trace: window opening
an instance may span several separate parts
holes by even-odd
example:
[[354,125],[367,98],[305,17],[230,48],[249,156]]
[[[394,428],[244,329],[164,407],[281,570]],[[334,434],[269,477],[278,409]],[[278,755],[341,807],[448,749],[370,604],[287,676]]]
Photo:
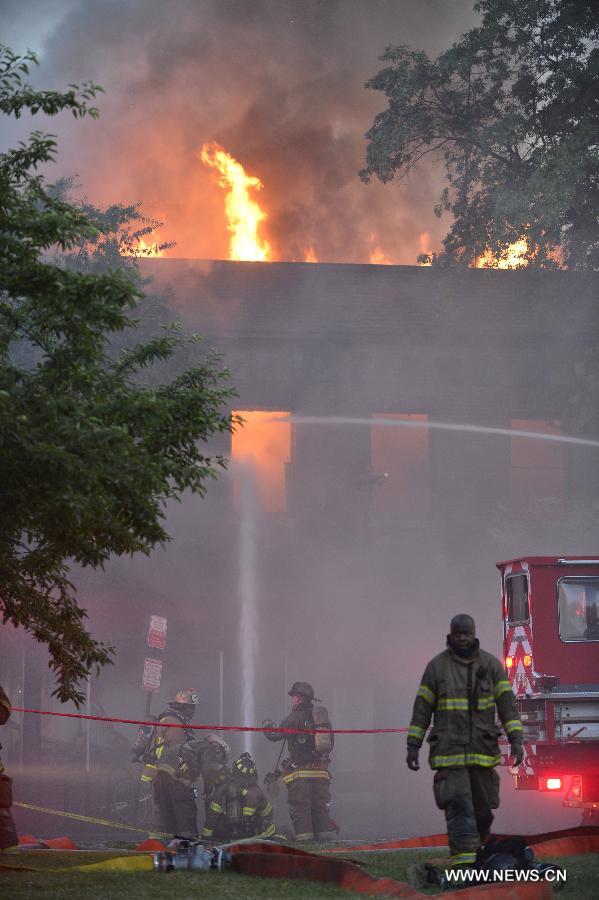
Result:
[[[260,506],[266,512],[285,512],[287,507],[285,468],[290,456],[291,434],[290,413],[285,411],[245,410],[234,411],[244,419],[244,425],[237,428],[232,436],[231,451],[233,463],[242,463],[250,467],[255,479]],[[233,507],[239,509],[240,484],[241,473],[235,471],[233,465]]]
[[528,586],[528,580],[526,574],[523,573],[506,577],[507,612],[508,622],[511,625],[528,623],[529,619]]
[[429,453],[429,430],[426,426],[429,416],[422,414],[384,414],[374,413],[372,418],[394,421],[404,421],[408,423],[422,423],[422,427],[416,427],[373,424],[371,428],[371,459],[373,484],[371,510],[374,521],[409,518],[415,519],[424,518],[429,514],[431,506],[431,483]]
[[558,600],[559,632],[562,641],[573,642],[599,641],[599,577],[570,577],[560,579],[558,583]]
[[[511,439],[510,470],[510,503],[513,514],[536,518],[551,518],[559,515],[563,507],[566,486],[563,444],[514,435]],[[515,430],[561,435],[561,427],[556,423],[552,423],[542,420],[530,420],[512,419],[511,428]]]

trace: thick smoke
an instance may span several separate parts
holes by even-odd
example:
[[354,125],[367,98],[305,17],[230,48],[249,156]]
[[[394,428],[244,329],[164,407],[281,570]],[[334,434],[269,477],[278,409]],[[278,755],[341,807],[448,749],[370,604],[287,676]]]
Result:
[[[366,262],[377,245],[391,262],[414,263],[426,231],[433,247],[445,228],[431,214],[439,187],[439,173],[427,168],[402,187],[359,182],[367,130],[384,99],[363,89],[387,43],[408,43],[436,55],[474,22],[470,0],[297,0],[119,0],[29,0],[0,2],[11,45],[42,50],[38,84],[47,89],[90,78],[104,85],[100,121],[59,119],[49,125],[60,137],[59,174],[78,173],[83,192],[96,204],[140,200],[145,213],[166,221],[161,237],[179,242],[173,254],[193,261],[147,260],[143,266],[186,325],[223,351],[240,393],[236,408],[320,416],[427,415],[430,420],[509,427],[511,420],[561,421],[571,400],[560,381],[560,365],[574,364],[592,333],[590,307],[568,273],[468,272],[465,279],[431,270],[204,262],[228,256],[222,190],[197,156],[204,141],[216,140],[263,182],[262,201],[270,215],[267,236],[278,260],[301,260],[310,245],[321,262]],[[514,523],[502,513],[510,501],[511,444],[503,437],[431,431],[422,464],[433,501],[410,514],[390,508],[410,477],[408,430],[398,434],[388,480],[374,463],[369,426],[333,427],[294,427],[284,467],[288,512],[249,507],[235,506],[234,467],[210,486],[206,498],[188,497],[167,509],[171,544],[146,557],[113,560],[102,573],[73,573],[95,637],[117,644],[116,664],[92,680],[89,709],[93,714],[140,717],[149,711],[140,685],[150,614],[169,619],[163,680],[149,712],[156,713],[184,686],[202,691],[197,722],[239,724],[245,716],[282,718],[292,681],[309,679],[340,729],[407,726],[413,697],[425,662],[443,648],[449,619],[460,610],[474,614],[483,647],[501,654],[501,614],[495,561],[524,554],[589,553],[592,528],[560,514]],[[136,809],[120,810],[116,791],[123,785],[135,799],[140,768],[129,764],[134,728],[63,720],[38,720],[26,717],[3,736],[5,761],[19,771],[19,796],[29,803],[130,822]],[[428,833],[444,827],[430,792],[430,772],[407,773],[403,735],[340,736],[334,754],[334,811],[345,836]],[[57,709],[46,651],[26,636],[0,628],[0,682],[26,706]],[[497,830],[530,830],[573,822],[574,813],[535,795],[512,792],[506,775]],[[564,468],[585,511],[596,493],[595,455],[576,448]],[[22,831],[56,835],[56,822],[20,810]],[[256,736],[252,746],[261,775],[274,765],[278,750]],[[241,709],[253,664],[253,708]],[[106,840],[106,831],[78,823],[82,835]],[[275,816],[283,826],[288,818],[282,795]],[[94,783],[89,790],[85,765],[89,746]],[[528,453],[523,478],[537,477]],[[230,734],[235,753],[243,749],[243,736]],[[565,303],[571,295],[579,299],[577,317]],[[547,501],[541,476],[535,500]],[[225,440],[214,451],[230,453]]]
[[78,173],[82,188],[93,203],[141,200],[145,212],[167,223],[161,237],[179,242],[170,255],[192,258],[226,258],[228,243],[223,214],[223,195],[214,174],[197,159],[202,143],[215,139],[265,184],[260,201],[270,214],[265,230],[277,260],[303,260],[310,246],[320,262],[366,262],[378,246],[388,261],[412,265],[423,248],[419,236],[427,231],[436,247],[446,229],[431,212],[439,191],[439,171],[424,166],[406,186],[363,185],[356,175],[366,153],[364,135],[386,99],[362,86],[380,67],[379,57],[387,44],[407,43],[435,54],[458,38],[474,21],[471,1],[406,3],[387,0],[195,0],[133,0],[127,3],[95,0],[44,5],[31,2],[7,7],[15,40],[24,40],[28,15],[44,51],[39,79],[46,87],[93,78],[107,90],[100,99],[101,117],[97,122],[60,121],[60,170],[66,174]]

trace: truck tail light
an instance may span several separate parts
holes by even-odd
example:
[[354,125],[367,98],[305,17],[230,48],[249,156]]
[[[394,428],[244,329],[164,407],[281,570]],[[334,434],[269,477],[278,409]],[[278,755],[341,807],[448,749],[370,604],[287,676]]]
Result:
[[544,783],[544,789],[547,791],[561,791],[563,786],[563,779],[560,777],[555,776],[551,777],[547,777],[543,779]]
[[527,654],[525,654],[523,658],[523,663],[525,667],[530,667],[532,663],[532,659],[531,655]]
[[507,656],[505,659],[505,666],[507,669],[511,669],[513,667],[514,663],[514,658],[511,656]]
[[582,799],[582,775],[573,775],[572,778],[570,793],[573,798],[578,800]]

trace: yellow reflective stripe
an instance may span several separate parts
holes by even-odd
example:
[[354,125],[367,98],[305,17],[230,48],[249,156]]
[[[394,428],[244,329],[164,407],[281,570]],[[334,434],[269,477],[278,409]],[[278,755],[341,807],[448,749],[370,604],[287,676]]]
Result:
[[219,813],[223,813],[223,807],[218,803],[214,801],[211,801],[209,805],[209,809],[214,812]]
[[477,711],[482,711],[487,709],[494,708],[495,704],[495,699],[491,697],[487,698],[478,698],[477,707]]
[[325,770],[297,770],[284,776],[282,780],[286,784],[293,782],[299,778],[322,779],[330,780],[330,774]]
[[275,827],[274,823],[272,823],[258,836],[264,837],[268,837],[275,833]]
[[494,756],[476,753],[466,753],[466,765],[476,765],[486,767],[493,767],[499,764],[502,759],[501,755]]
[[431,756],[430,763],[432,767],[440,767],[463,766],[465,765],[465,753],[459,753],[461,754],[447,755]]
[[163,743],[157,747],[155,751],[155,755],[158,760],[161,756],[164,750],[166,745]]
[[273,808],[271,803],[269,801],[266,806],[261,810],[260,810],[259,814],[264,817],[268,815],[272,812]]
[[519,731],[523,731],[523,727],[519,719],[514,720],[510,720],[504,723],[504,728],[507,734],[511,734],[513,732]]
[[421,741],[424,736],[426,729],[416,725],[411,725],[408,730],[408,737],[414,737]]
[[[146,775],[142,775],[140,779],[143,782],[152,782],[154,777]],[[0,771],[2,771],[1,768]]]
[[476,856],[476,852],[462,852],[450,856],[450,865],[458,865],[471,864],[475,862]]
[[145,763],[145,768],[153,769],[157,769],[158,767],[157,765],[149,763]]
[[432,690],[425,685],[421,684],[416,695],[419,696],[431,705],[435,705],[436,696]]
[[208,827],[203,827],[202,832],[202,837],[211,837],[213,834],[213,829]]
[[437,702],[437,710],[468,710],[468,698],[440,698]]
[[430,760],[431,767],[435,768],[448,767],[456,767],[476,765],[483,767],[493,767],[499,764],[502,758],[501,755],[493,756],[485,754],[463,752],[459,754],[433,756]]
[[256,808],[247,806],[242,807],[242,814],[248,816],[252,816],[256,814]]
[[512,690],[511,683],[507,680],[501,680],[496,683],[494,690],[495,699],[498,699],[502,694]]
[[295,833],[295,839],[298,840],[310,840],[314,839],[314,834],[311,832],[308,832],[304,833]]

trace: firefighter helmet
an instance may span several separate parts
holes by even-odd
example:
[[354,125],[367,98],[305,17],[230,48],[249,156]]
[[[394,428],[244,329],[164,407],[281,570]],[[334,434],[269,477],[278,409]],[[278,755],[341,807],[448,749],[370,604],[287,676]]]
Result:
[[215,745],[217,749],[220,749],[224,762],[228,761],[232,755],[230,747],[226,741],[219,735],[213,732],[209,732],[205,738],[206,741]]
[[175,696],[174,700],[168,701],[170,704],[174,704],[197,705],[200,701],[199,692],[195,689],[189,688],[180,690]]
[[253,782],[257,780],[257,768],[255,763],[248,752],[243,752],[233,763],[231,769],[233,775],[240,780],[249,782]]
[[295,682],[292,686],[288,693],[289,696],[302,696],[309,700],[314,700],[320,703],[319,698],[315,698],[313,688],[308,682]]

